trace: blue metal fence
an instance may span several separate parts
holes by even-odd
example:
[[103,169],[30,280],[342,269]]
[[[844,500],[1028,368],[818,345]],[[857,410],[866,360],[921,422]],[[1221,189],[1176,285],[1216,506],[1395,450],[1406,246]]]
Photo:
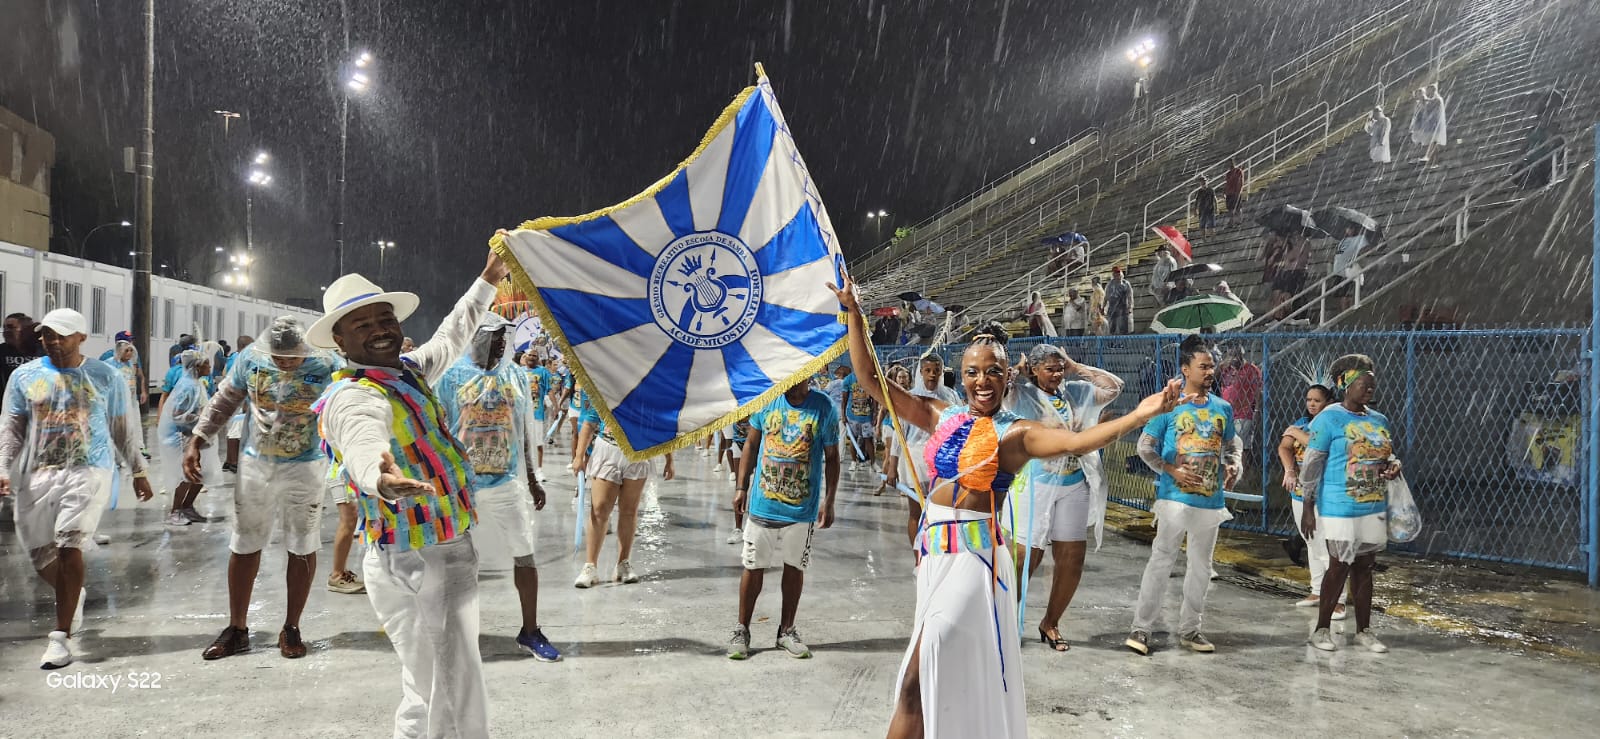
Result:
[[[1374,358],[1380,387],[1373,406],[1390,417],[1408,481],[1426,520],[1425,535],[1404,550],[1593,573],[1595,487],[1586,481],[1594,395],[1586,392],[1589,328],[1553,329],[1373,331],[1218,335],[1219,348],[1238,347],[1262,375],[1261,390],[1249,439],[1245,477],[1235,491],[1261,500],[1232,500],[1233,528],[1282,536],[1294,536],[1293,518],[1275,449],[1283,429],[1303,413],[1304,390],[1339,355],[1359,352]],[[1074,359],[1119,374],[1127,386],[1109,413],[1124,414],[1178,371],[1177,336],[1053,337]],[[1117,440],[1104,451],[1112,500],[1147,511],[1153,500],[1154,478],[1135,456],[1136,437]],[[886,347],[879,350],[884,364],[911,359],[927,347]],[[1014,357],[1045,339],[1017,338],[1009,343]],[[953,364],[964,346],[948,345],[934,349]]]

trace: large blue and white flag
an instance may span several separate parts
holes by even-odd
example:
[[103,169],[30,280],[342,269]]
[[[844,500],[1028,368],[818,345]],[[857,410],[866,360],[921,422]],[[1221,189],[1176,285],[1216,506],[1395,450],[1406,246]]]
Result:
[[840,303],[824,284],[839,284],[843,261],[831,222],[781,113],[770,84],[758,68],[758,83],[742,92],[718,118],[693,154],[671,173],[628,201],[580,217],[541,217],[491,243],[510,264],[514,283],[531,301],[626,456],[638,459],[680,448],[762,407],[795,383],[807,380],[846,349]]

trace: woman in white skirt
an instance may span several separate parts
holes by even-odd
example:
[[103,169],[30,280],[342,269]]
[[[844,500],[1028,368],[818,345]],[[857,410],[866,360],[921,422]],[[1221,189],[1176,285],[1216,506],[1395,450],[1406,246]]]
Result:
[[[1322,384],[1313,384],[1307,388],[1304,401],[1307,414],[1293,422],[1283,431],[1277,451],[1284,469],[1283,486],[1290,493],[1292,509],[1297,529],[1303,520],[1303,503],[1299,479],[1300,471],[1310,438],[1310,423],[1332,400],[1332,389]],[[1295,607],[1319,608],[1322,581],[1327,570],[1329,558],[1322,532],[1318,531],[1316,536],[1305,540],[1307,563],[1310,577],[1308,597],[1296,602]],[[1346,616],[1343,592],[1333,614],[1333,620],[1343,620]]]
[[[879,405],[876,410],[879,421],[878,425],[879,439],[884,446],[884,460],[882,465],[880,486],[875,490],[874,495],[880,495],[887,490],[893,488],[898,482],[898,471],[901,461],[902,451],[899,447],[894,433],[892,419],[886,407]],[[897,364],[889,367],[886,372],[890,382],[904,389],[909,389],[912,383],[910,371],[902,365]]]
[[[1017,471],[1033,458],[1092,452],[1177,404],[1180,396],[1176,384],[1146,399],[1129,415],[1078,433],[1063,429],[1048,429],[1002,409],[1010,367],[1003,341],[991,332],[976,336],[962,357],[961,376],[970,404],[965,406],[917,396],[897,386],[887,387],[898,418],[931,434],[924,456],[932,477],[917,546],[923,556],[917,569],[917,601],[914,632],[899,672],[889,737],[1023,737],[1027,732],[1012,558],[994,518]],[[856,376],[876,402],[884,403],[876,365],[852,282],[847,277],[842,288],[833,288],[848,318],[850,356]]]
[[[922,502],[915,494],[916,486],[912,481],[929,481],[929,471],[925,456],[925,446],[930,437],[928,432],[916,426],[906,425],[902,427],[910,456],[899,461],[895,477],[890,480],[890,486],[903,482],[905,487],[900,488],[907,502],[907,529],[908,539],[914,547],[921,523],[922,513]],[[930,351],[918,359],[918,370],[910,391],[913,396],[935,400],[951,405],[958,404],[960,400],[955,391],[945,385],[945,367],[943,358],[938,354]],[[907,487],[914,492],[905,492]]]
[[1351,583],[1350,599],[1358,625],[1354,645],[1378,653],[1389,651],[1370,631],[1375,555],[1384,549],[1388,539],[1387,514],[1388,482],[1399,476],[1402,467],[1394,455],[1391,428],[1385,416],[1368,407],[1378,385],[1372,360],[1363,354],[1341,356],[1329,367],[1338,404],[1323,409],[1311,423],[1311,435],[1299,479],[1303,497],[1302,533],[1308,541],[1320,536],[1326,543],[1330,561],[1321,586],[1319,615],[1309,643],[1318,649],[1331,652],[1339,647],[1330,634],[1330,622],[1347,577]]

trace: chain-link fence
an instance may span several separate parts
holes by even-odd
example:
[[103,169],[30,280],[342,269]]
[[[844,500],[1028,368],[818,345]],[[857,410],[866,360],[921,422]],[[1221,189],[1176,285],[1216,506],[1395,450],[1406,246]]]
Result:
[[[1233,334],[1218,335],[1219,380],[1240,378],[1240,387],[1224,395],[1235,399],[1236,417],[1249,420],[1245,476],[1230,494],[1231,527],[1282,536],[1293,536],[1294,522],[1276,450],[1283,429],[1304,414],[1305,389],[1312,383],[1330,384],[1324,375],[1333,358],[1359,352],[1373,358],[1380,387],[1372,406],[1389,417],[1406,477],[1427,525],[1418,541],[1396,548],[1419,553],[1482,559],[1580,571],[1586,570],[1587,517],[1595,492],[1583,490],[1585,404],[1596,401],[1582,392],[1586,329],[1513,329],[1491,331],[1377,331],[1341,333]],[[1178,373],[1178,337],[1166,335],[1013,339],[1008,345],[1014,358],[1043,340],[1062,346],[1075,360],[1111,371],[1126,381],[1124,393],[1107,412],[1122,415]],[[1154,476],[1135,456],[1136,433],[1104,449],[1111,499],[1147,511],[1154,498]],[[928,347],[880,348],[880,361],[905,363]],[[934,348],[953,365],[964,346],[948,345]],[[1261,377],[1259,394],[1249,392],[1251,372],[1242,364],[1254,365]],[[1228,355],[1235,346],[1242,352],[1241,364],[1230,366]]]

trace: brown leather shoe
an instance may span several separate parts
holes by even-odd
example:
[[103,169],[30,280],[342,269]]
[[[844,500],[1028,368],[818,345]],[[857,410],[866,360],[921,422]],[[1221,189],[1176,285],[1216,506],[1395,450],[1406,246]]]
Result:
[[204,660],[215,660],[249,651],[250,647],[248,630],[236,628],[230,625],[226,627],[213,643],[203,651],[202,656]]
[[303,642],[298,627],[286,625],[279,635],[278,646],[283,657],[293,659],[304,657],[307,653],[307,648]]

